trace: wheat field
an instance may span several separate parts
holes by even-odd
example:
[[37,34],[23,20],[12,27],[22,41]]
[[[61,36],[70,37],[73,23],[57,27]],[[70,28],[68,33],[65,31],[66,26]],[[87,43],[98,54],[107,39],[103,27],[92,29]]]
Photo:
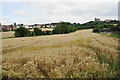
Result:
[[117,76],[118,75],[116,71],[112,69],[117,63],[119,53],[118,46],[118,39],[94,33],[92,33],[92,29],[87,29],[89,30],[79,30],[75,32],[67,34],[49,35],[46,36],[28,37],[15,38],[5,39],[2,40],[2,69],[3,77],[6,78],[106,78],[108,77],[113,78]]
[[7,38],[14,37],[14,31],[10,31],[6,32],[1,32],[0,33],[2,33],[2,38]]

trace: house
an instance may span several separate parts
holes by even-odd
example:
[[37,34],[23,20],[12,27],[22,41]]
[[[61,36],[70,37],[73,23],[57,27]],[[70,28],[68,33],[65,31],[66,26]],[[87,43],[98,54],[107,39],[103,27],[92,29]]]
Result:
[[51,28],[55,28],[57,26],[55,25],[51,25]]
[[28,29],[30,27],[27,25],[22,26]]
[[57,26],[55,25],[47,25],[48,28],[55,28]]
[[105,22],[111,22],[113,20],[109,19],[106,19]]
[[29,26],[29,28],[34,28],[31,26]]
[[2,30],[6,30],[10,31],[13,30],[13,26],[2,26]]
[[46,27],[51,28],[51,25],[46,25]]

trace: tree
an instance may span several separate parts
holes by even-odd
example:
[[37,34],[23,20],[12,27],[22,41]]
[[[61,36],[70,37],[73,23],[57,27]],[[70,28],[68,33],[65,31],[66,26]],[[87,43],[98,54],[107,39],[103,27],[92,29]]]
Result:
[[21,27],[19,29],[18,27],[15,31],[15,35],[14,33],[15,37],[24,37],[29,36],[29,30],[27,28]]
[[68,27],[66,23],[65,22],[61,22],[57,24],[53,31],[53,33],[57,34],[61,34],[68,33]]
[[36,36],[42,35],[42,33],[41,29],[37,28],[34,28],[34,32]]
[[35,33],[33,31],[29,31],[29,36],[35,36]]
[[46,31],[46,35],[51,35],[53,33],[50,31]]
[[43,28],[43,25],[41,25],[41,28]]

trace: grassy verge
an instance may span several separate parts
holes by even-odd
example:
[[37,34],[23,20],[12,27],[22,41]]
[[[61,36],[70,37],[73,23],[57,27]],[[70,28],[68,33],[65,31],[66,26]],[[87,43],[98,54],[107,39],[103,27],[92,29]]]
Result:
[[111,34],[105,33],[97,33],[99,34],[106,35],[104,36],[114,37],[120,39],[120,35],[119,34],[109,33]]
[[113,37],[120,39],[120,35],[119,34],[115,34],[111,33],[110,36]]

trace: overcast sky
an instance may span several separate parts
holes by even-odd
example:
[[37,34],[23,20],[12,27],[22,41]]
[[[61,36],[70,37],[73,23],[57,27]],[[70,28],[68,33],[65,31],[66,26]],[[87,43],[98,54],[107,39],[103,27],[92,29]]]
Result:
[[32,1],[24,0],[17,0],[19,1],[11,0],[5,0],[0,3],[1,6],[0,7],[1,12],[0,15],[0,22],[3,24],[13,24],[14,22],[18,23],[29,24],[38,24],[49,23],[54,22],[65,21],[73,23],[73,22],[80,23],[84,23],[89,21],[93,21],[95,17],[102,19],[100,20],[109,19],[117,19],[118,17],[118,0],[95,1],[93,0],[90,1],[86,0],[82,1],[78,0],[65,0],[67,1],[59,0],[40,0],[30,0]]

